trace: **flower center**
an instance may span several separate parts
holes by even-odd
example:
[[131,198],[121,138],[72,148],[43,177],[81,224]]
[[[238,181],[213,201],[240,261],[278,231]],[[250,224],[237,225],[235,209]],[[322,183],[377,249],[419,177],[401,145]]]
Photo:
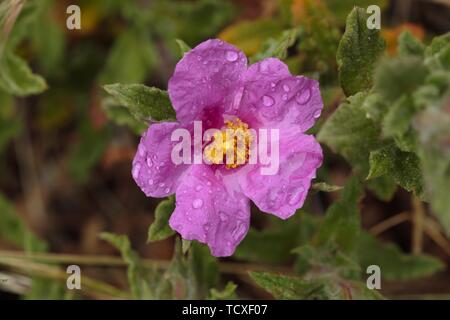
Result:
[[226,121],[223,129],[214,133],[212,142],[205,147],[204,152],[205,159],[214,164],[221,164],[225,162],[227,169],[235,168],[246,163],[250,155],[250,144],[253,140],[253,137],[247,123],[242,122],[238,117],[233,121]]

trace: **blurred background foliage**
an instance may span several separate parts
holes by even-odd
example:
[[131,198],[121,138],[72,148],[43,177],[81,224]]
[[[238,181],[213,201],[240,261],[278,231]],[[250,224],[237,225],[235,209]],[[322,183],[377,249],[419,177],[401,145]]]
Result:
[[[0,244],[0,298],[55,299],[219,299],[242,298],[321,299],[450,298],[449,254],[450,205],[447,194],[450,187],[449,117],[450,49],[450,7],[441,1],[396,0],[191,0],[95,0],[0,0]],[[188,49],[209,38],[220,38],[241,48],[253,63],[271,55],[286,61],[292,74],[301,74],[320,80],[325,107],[319,122],[312,130],[325,148],[325,161],[305,207],[286,222],[261,214],[252,206],[252,228],[231,259],[214,259],[205,245],[180,240],[166,224],[174,207],[174,199],[147,199],[132,181],[130,170],[140,133],[147,128],[149,117],[163,121],[160,111],[120,96],[127,89],[143,94],[163,94],[176,63]],[[365,7],[376,4],[382,8],[382,32],[364,30]],[[81,265],[83,289],[79,291],[66,290],[66,265]],[[367,266],[374,264],[382,267],[382,291],[366,289]],[[81,7],[82,30],[66,29],[66,8],[73,3]],[[160,89],[151,93],[143,86],[126,86],[137,83]]]

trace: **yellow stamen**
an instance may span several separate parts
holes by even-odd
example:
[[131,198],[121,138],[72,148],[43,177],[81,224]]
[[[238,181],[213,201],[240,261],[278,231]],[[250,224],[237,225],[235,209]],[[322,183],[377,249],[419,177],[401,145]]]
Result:
[[246,163],[250,155],[250,144],[253,139],[247,124],[243,122],[238,118],[234,121],[226,121],[225,126],[220,132],[216,132],[213,137],[213,141],[209,145],[205,147],[204,154],[206,159],[211,163],[216,164],[220,164],[225,162],[228,169],[238,167],[238,166]]

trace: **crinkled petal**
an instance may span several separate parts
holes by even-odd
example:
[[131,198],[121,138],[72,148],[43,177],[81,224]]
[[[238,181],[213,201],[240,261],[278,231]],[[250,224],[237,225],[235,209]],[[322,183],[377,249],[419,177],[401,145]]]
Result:
[[250,204],[248,198],[243,195],[237,183],[234,184],[239,188],[234,188],[232,182],[228,183],[224,178],[214,174],[210,165],[192,165],[186,172],[180,185],[176,192],[176,208],[169,221],[170,227],[181,234],[184,239],[191,240],[196,240],[207,244],[214,256],[229,256],[233,254],[237,245],[241,242],[248,230],[250,221]]
[[240,176],[240,184],[244,194],[250,198],[258,207],[262,211],[273,214],[283,219],[287,219],[294,214],[296,210],[302,207],[310,187],[311,181],[316,176],[316,169],[322,164],[322,151],[320,146],[313,136],[302,134],[301,132],[293,130],[280,130],[280,158],[278,170],[274,175],[263,175],[261,171],[261,165],[247,165]]
[[268,58],[250,66],[244,76],[243,81],[245,88],[240,104],[240,112],[243,118],[249,122],[253,122],[253,126],[264,127],[276,127],[280,128],[294,126],[299,128],[303,133],[313,126],[317,118],[320,116],[323,105],[318,82],[314,80],[301,76],[294,77],[290,74],[286,65],[278,59],[274,58]]
[[221,40],[213,39],[204,42],[185,54],[177,65],[174,73],[168,84],[168,90],[171,101],[177,114],[177,118],[181,123],[185,123],[199,119],[204,110],[208,108],[216,108],[223,109],[227,108],[226,104],[233,102],[226,99],[234,95],[242,76],[246,69],[247,60],[244,54],[235,47]]
[[171,135],[174,130],[181,127],[178,123],[172,122],[163,122],[151,125],[147,131],[143,134],[137,152],[133,161],[132,170],[132,175],[134,179],[143,192],[148,196],[155,197],[164,197],[174,193],[177,187],[179,177],[186,169],[188,165],[184,164],[175,165],[171,159],[171,155],[173,147],[177,142],[171,142]]

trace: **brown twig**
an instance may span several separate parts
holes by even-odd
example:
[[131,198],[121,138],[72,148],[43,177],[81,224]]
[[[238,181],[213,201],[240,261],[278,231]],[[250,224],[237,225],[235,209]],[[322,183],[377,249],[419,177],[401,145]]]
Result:
[[410,214],[407,212],[402,212],[400,213],[395,215],[387,219],[386,219],[369,229],[369,232],[375,236],[380,234],[393,227],[402,223],[410,220]]
[[426,216],[425,209],[421,200],[417,196],[413,196],[412,199],[413,212],[412,217],[412,226],[413,226],[411,243],[412,249],[413,254],[421,254],[423,247],[423,243],[424,223]]

